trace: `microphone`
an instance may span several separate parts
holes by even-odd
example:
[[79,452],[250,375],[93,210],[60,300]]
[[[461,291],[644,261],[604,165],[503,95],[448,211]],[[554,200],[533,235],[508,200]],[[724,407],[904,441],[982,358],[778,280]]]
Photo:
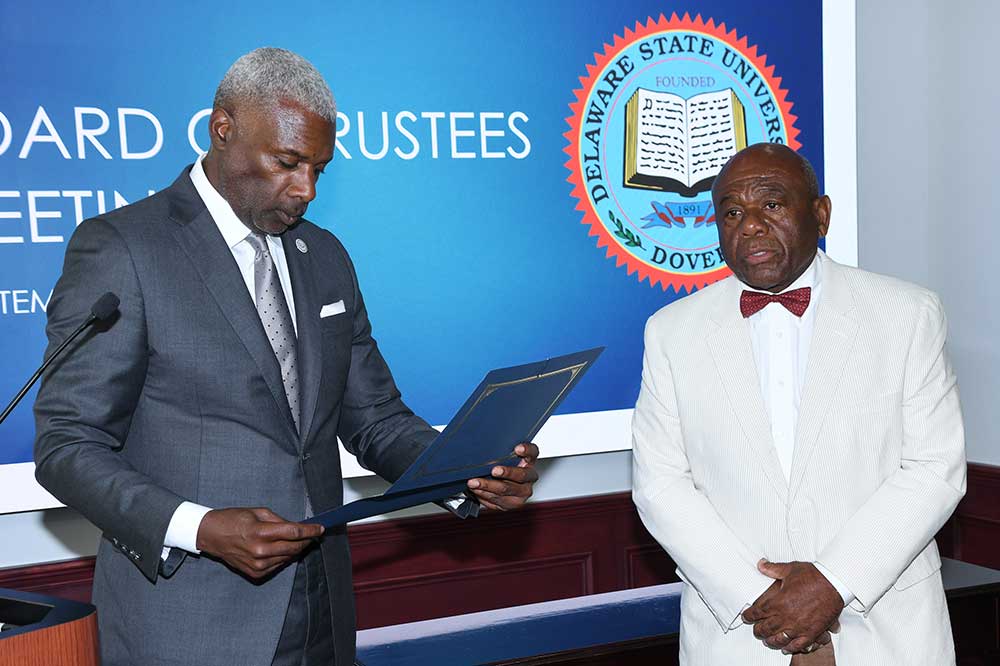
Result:
[[90,316],[83,326],[86,326],[95,321],[103,323],[107,322],[118,309],[121,300],[112,292],[105,292],[92,306]]
[[95,301],[91,308],[89,316],[83,322],[43,363],[6,407],[0,415],[0,424],[4,421],[40,377],[45,370],[65,349],[75,339],[86,329],[94,323],[107,323],[118,310],[120,299],[113,292],[106,292]]

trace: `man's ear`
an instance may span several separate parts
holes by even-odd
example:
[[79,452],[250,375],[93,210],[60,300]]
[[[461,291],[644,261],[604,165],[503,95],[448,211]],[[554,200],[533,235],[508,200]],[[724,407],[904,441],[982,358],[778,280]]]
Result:
[[813,201],[813,212],[817,223],[819,234],[821,238],[826,236],[829,228],[832,204],[830,197],[824,194]]
[[233,136],[235,129],[235,124],[233,116],[222,107],[216,106],[213,109],[209,119],[209,130],[211,145],[214,150],[224,151],[227,144]]

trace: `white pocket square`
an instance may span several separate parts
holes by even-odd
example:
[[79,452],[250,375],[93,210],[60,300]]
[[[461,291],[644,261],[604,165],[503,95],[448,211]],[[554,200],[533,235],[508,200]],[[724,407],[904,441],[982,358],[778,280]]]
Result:
[[320,314],[320,318],[324,318],[343,313],[345,312],[345,306],[343,300],[341,300],[328,304],[322,306]]

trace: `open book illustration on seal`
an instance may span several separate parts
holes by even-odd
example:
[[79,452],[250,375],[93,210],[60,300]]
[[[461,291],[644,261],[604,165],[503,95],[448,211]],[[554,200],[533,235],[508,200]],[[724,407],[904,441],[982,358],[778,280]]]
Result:
[[710,188],[713,180],[727,160],[747,145],[744,106],[731,88],[699,94],[687,99],[671,93],[638,88],[626,104],[624,160],[624,186],[629,187],[679,193],[683,196],[691,197]]

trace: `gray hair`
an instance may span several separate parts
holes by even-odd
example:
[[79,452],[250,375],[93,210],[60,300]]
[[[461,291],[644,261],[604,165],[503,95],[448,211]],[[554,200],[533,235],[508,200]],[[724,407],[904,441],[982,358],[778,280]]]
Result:
[[331,90],[318,70],[304,58],[288,50],[271,47],[262,47],[245,54],[235,61],[223,78],[217,89],[213,105],[224,108],[231,112],[241,102],[248,102],[256,106],[270,106],[282,100],[294,102],[336,125],[336,106]]

